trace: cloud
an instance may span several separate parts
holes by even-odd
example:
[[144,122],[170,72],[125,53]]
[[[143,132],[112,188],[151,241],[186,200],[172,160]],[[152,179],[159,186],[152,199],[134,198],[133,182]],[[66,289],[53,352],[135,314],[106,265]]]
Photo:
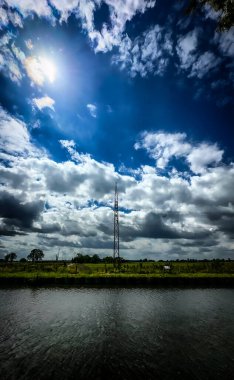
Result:
[[24,229],[30,228],[34,220],[38,219],[39,215],[43,211],[44,205],[42,201],[22,203],[16,198],[12,195],[5,191],[1,191],[0,194],[0,217],[3,218],[3,222],[6,227],[21,227]]
[[87,104],[87,109],[89,110],[90,114],[93,118],[96,118],[97,116],[97,106],[93,104],[89,103],[91,104]]
[[35,13],[38,17],[50,17],[52,16],[51,9],[48,4],[47,0],[33,1],[35,0],[5,0],[5,4],[7,4],[9,8],[14,9],[12,10],[17,10],[25,17]]
[[[152,165],[137,167],[137,180],[133,172],[128,174],[119,174],[112,164],[99,162],[89,155],[80,153],[76,149],[76,143],[72,140],[60,140],[61,145],[68,151],[67,161],[57,163],[50,157],[41,153],[40,159],[31,155],[22,155],[12,159],[6,167],[3,161],[0,165],[0,172],[2,187],[0,194],[2,214],[0,221],[0,229],[9,248],[18,251],[25,248],[25,241],[29,252],[32,246],[41,246],[48,251],[47,257],[54,257],[59,245],[65,255],[72,256],[71,247],[78,247],[84,253],[112,254],[113,194],[115,181],[118,179],[119,190],[121,245],[123,257],[140,257],[154,253],[153,258],[166,258],[197,257],[204,258],[204,250],[213,247],[206,257],[218,257],[221,247],[230,253],[234,230],[230,227],[233,215],[234,194],[232,190],[234,186],[234,164],[225,165],[221,162],[222,154],[217,145],[201,142],[193,145],[184,134],[166,134],[162,132],[158,135],[146,132],[138,143],[138,148],[144,146],[156,161],[161,158],[161,165],[171,163],[172,157],[183,158],[197,173],[184,173],[174,168],[164,176]],[[155,244],[157,244],[157,252],[155,257]],[[27,234],[26,240],[22,234]]]
[[31,57],[27,57],[24,61],[24,66],[27,73],[30,79],[36,84],[40,86],[42,86],[46,80],[47,80],[52,83],[54,81],[55,77],[55,68],[52,62],[45,58],[40,56],[37,57],[33,56],[29,56]]
[[197,77],[200,79],[202,78],[220,65],[221,61],[221,58],[217,57],[211,52],[205,52],[197,58],[195,62],[193,63],[191,67],[191,71],[189,75],[191,77]]
[[205,171],[208,166],[214,164],[214,165],[219,163],[222,159],[223,155],[224,152],[215,144],[210,145],[206,143],[202,143],[197,146],[193,147],[190,152],[187,156],[187,159],[190,165],[191,169],[194,173],[201,173]]
[[180,36],[178,40],[176,50],[179,57],[181,63],[180,66],[183,69],[188,69],[192,64],[195,60],[194,52],[195,52],[197,47],[198,41],[198,31],[199,30],[195,29],[194,30],[190,32],[184,36]]
[[[50,2],[57,10],[60,14],[60,19],[61,23],[63,21],[67,22],[68,17],[74,12],[77,12],[82,3],[85,5],[85,2],[83,2],[79,0],[69,0],[71,1],[63,0],[51,0]],[[86,3],[91,3],[87,1],[86,1]]]
[[8,24],[12,24],[14,27],[18,27],[22,28],[23,27],[23,23],[21,15],[16,11],[7,10],[2,7],[0,9],[0,29],[4,29],[3,28],[8,26]]
[[[0,70],[13,81],[17,82],[19,84],[24,74],[24,70],[35,85],[42,86],[46,80],[52,83],[55,79],[56,71],[55,67],[52,61],[42,56],[32,56],[26,57],[25,53],[21,49],[17,47],[13,41],[14,36],[7,31],[0,40]],[[28,47],[32,47],[30,40],[26,41]]]
[[45,96],[41,98],[35,98],[34,97],[33,102],[40,111],[45,108],[49,108],[53,110],[54,112],[54,107],[55,101],[51,98],[49,96]]
[[221,14],[221,11],[216,11],[213,7],[208,4],[205,4],[203,9],[205,14],[205,17],[206,19],[209,18],[216,21],[218,20]]
[[25,43],[26,47],[30,50],[34,49],[32,48],[34,47],[31,39],[29,39],[25,41]]
[[[53,22],[54,22],[52,7],[59,13],[60,18],[60,22],[67,21],[69,16],[73,13],[77,18],[81,19],[82,27],[87,33],[90,40],[93,45],[96,52],[106,52],[112,50],[113,47],[118,45],[121,41],[127,22],[132,20],[136,14],[140,13],[142,14],[146,12],[146,10],[154,7],[156,2],[155,0],[107,0],[103,1],[97,0],[73,0],[69,1],[61,0],[52,0],[49,2],[46,0],[40,0],[40,2],[36,2],[32,0],[27,0],[23,1],[17,0],[4,0],[8,7],[8,13],[1,14],[5,24],[9,23],[9,12],[14,12],[18,11],[24,18],[35,14],[39,17],[45,17]],[[99,30],[95,29],[94,18],[94,13],[103,3],[105,3],[109,9],[109,20],[108,25],[104,22]]]
[[188,71],[188,77],[195,77],[201,79],[206,75],[210,74],[213,70],[220,66],[222,59],[218,57],[212,52],[208,51],[202,52],[198,49],[198,42],[199,30],[195,29],[184,36],[180,36],[177,42],[176,51],[180,61],[180,65],[178,67],[179,71],[184,70]]
[[156,166],[161,169],[164,169],[173,158],[179,159],[180,158],[185,158],[191,170],[195,173],[200,173],[205,172],[210,165],[217,164],[222,160],[223,152],[222,150],[218,148],[216,144],[211,144],[203,143],[196,145],[192,145],[190,142],[186,141],[187,137],[185,133],[173,133],[175,134],[161,132],[151,133],[143,133],[140,141],[135,144],[135,149],[139,149],[141,148],[145,149],[152,158],[156,160]]
[[169,216],[167,221],[164,219],[163,215],[151,211],[145,215],[142,221],[138,225],[138,229],[132,227],[128,227],[123,231],[123,235],[127,237],[127,239],[135,237],[140,237],[154,239],[198,239],[207,238],[211,234],[209,230],[205,230],[203,229],[199,231],[199,229],[194,231],[187,231],[182,228],[178,228],[178,223],[176,228],[171,222],[171,225],[167,224],[168,220],[170,223],[173,219]]
[[228,57],[233,58],[234,56],[234,42],[233,44],[234,36],[234,27],[232,27],[232,28],[225,32],[221,33],[216,33],[214,40],[215,43],[218,43],[220,51],[221,51],[223,55]]
[[[53,23],[55,19],[53,15],[52,6],[59,14],[60,22],[66,22],[71,14],[73,14],[81,20],[82,27],[86,32],[94,48],[95,52],[106,52],[112,50],[113,46],[117,46],[121,43],[122,37],[126,27],[126,23],[130,21],[138,14],[143,14],[149,9],[154,7],[156,3],[156,0],[100,0],[73,0],[69,1],[61,0],[50,0],[50,2],[43,0],[36,2],[32,0],[27,0],[23,1],[19,0],[5,0],[5,4],[8,4],[8,14],[1,15],[6,25],[9,21],[9,12],[14,12],[18,11],[24,18],[35,14],[39,17],[44,17],[48,19]],[[95,12],[103,3],[107,5],[109,9],[109,18],[108,23],[104,22],[103,23],[100,30],[95,29],[94,16]]]
[[10,115],[4,110],[0,106],[0,149],[2,153],[2,157],[4,157],[3,153],[8,154],[15,156],[23,156],[27,155],[38,156],[40,151],[32,144],[30,140],[30,136],[25,123],[19,119]]
[[150,133],[144,132],[142,136],[141,140],[135,144],[135,149],[138,149],[142,148],[146,150],[152,158],[156,160],[156,166],[162,169],[168,165],[169,161],[172,157],[182,157],[188,155],[191,147],[190,144],[185,141],[186,137],[186,133],[178,133],[170,134],[162,132],[154,133]]
[[[210,46],[205,52],[201,42],[197,38],[202,35],[203,30],[196,28],[184,35],[175,36],[177,43],[175,44],[173,35],[172,22],[168,17],[166,26],[155,25],[134,38],[130,38],[126,31],[127,24],[134,21],[135,16],[142,14],[155,7],[156,0],[73,0],[69,1],[63,0],[56,0],[35,2],[31,0],[22,1],[18,0],[5,0],[5,7],[0,13],[3,28],[7,28],[9,23],[21,27],[25,18],[35,16],[45,18],[54,25],[56,21],[67,22],[70,15],[74,15],[87,35],[91,46],[95,53],[101,52],[105,53],[114,50],[115,54],[111,58],[112,63],[118,65],[121,70],[126,70],[134,78],[137,74],[144,78],[148,75],[164,75],[170,63],[177,68],[177,74],[186,71],[189,77],[201,79],[208,75],[212,75],[220,67],[221,63],[226,62],[228,58],[233,56],[233,28],[224,33],[216,33]],[[55,75],[55,70],[51,65],[51,70],[46,70],[44,65],[41,61],[41,57],[28,57],[21,63],[34,84],[42,86],[47,79],[53,83]],[[22,77],[21,66],[10,50],[4,52],[0,54],[0,68],[15,82],[20,83]],[[108,8],[108,17],[98,28],[95,24],[95,16],[104,3]],[[217,14],[209,7],[205,7],[205,17],[216,19]],[[218,56],[213,50],[215,45],[219,47],[222,57]],[[29,50],[33,46],[29,39],[26,43]],[[179,59],[179,64],[176,64],[176,60],[175,51]]]
[[135,1],[129,0],[105,0],[105,3],[108,5],[110,14],[110,26],[107,26],[107,24],[103,24],[100,32],[95,29],[93,20],[94,20],[93,14],[95,7],[93,7],[91,11],[91,6],[89,3],[89,12],[82,12],[83,8],[80,6],[81,15],[83,14],[84,22],[83,26],[87,29],[90,40],[94,43],[95,52],[106,52],[112,50],[113,47],[121,44],[122,36],[125,30],[126,24],[127,22],[132,20],[135,15],[139,13],[145,13],[147,9],[154,8],[156,1],[152,0],[148,1],[140,0]]
[[[13,36],[9,33],[5,33],[1,39],[0,40],[0,70],[8,77],[13,81],[19,84],[22,78],[21,68],[20,70],[19,62],[22,58],[22,53],[19,48],[18,50],[15,46],[11,41]],[[8,45],[11,43],[11,46]]]
[[149,74],[158,75],[162,75],[167,67],[169,62],[168,58],[172,53],[172,43],[171,34],[162,27],[156,25],[149,29],[140,37],[135,38],[133,41],[126,35],[123,39],[119,47],[119,53],[113,56],[112,63],[120,65],[121,69],[127,69],[133,77],[138,74],[143,77],[147,76]]

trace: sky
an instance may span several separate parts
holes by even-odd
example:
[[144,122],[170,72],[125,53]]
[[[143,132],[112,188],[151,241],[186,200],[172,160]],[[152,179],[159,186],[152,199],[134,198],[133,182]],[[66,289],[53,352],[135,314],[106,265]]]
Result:
[[233,84],[234,28],[222,32],[216,29],[220,14],[207,6],[189,16],[184,13],[188,1],[156,0],[0,0],[0,250],[0,258],[13,251],[19,258],[26,257],[34,247],[42,249],[46,259],[54,259],[58,251],[62,259],[69,259],[77,253],[104,256],[113,255],[113,205],[115,181],[119,189],[120,256],[127,259],[152,259],[159,260],[233,258],[234,240],[234,193]]

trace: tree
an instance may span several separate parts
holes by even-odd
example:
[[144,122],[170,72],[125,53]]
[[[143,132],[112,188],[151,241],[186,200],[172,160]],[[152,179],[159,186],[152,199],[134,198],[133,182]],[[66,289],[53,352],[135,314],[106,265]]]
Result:
[[5,259],[8,263],[8,261],[13,262],[13,259],[14,261],[17,257],[17,254],[13,252],[5,255]]
[[201,9],[203,6],[208,5],[214,9],[215,11],[220,12],[220,15],[218,21],[218,29],[221,31],[226,31],[230,29],[234,24],[234,11],[233,0],[189,0],[189,5],[186,11],[189,14],[198,9]]
[[44,254],[42,250],[38,249],[33,249],[29,255],[27,257],[28,259],[34,261],[32,262],[37,261],[43,260],[42,259],[44,256]]
[[81,253],[77,253],[76,255],[72,260],[72,262],[79,263],[84,263],[84,257]]
[[96,254],[94,254],[91,259],[92,263],[97,263],[101,262],[101,261],[100,257]]
[[111,256],[107,256],[103,258],[103,261],[106,263],[113,263],[113,257]]

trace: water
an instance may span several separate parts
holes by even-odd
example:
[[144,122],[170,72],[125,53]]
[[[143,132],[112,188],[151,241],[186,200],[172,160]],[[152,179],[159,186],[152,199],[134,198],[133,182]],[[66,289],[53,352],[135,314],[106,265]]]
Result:
[[227,379],[233,379],[234,361],[233,353],[234,345],[234,306],[232,289],[169,289],[109,288],[20,288],[16,289],[0,289],[0,378],[5,379],[111,379]]

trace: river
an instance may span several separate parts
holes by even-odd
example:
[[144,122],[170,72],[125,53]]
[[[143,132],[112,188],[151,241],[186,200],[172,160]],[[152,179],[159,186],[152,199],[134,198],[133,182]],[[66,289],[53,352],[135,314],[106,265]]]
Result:
[[191,379],[232,379],[234,371],[234,314],[233,289],[213,288],[71,288],[45,288],[26,288],[0,288],[0,379],[7,379],[46,379],[111,379]]

